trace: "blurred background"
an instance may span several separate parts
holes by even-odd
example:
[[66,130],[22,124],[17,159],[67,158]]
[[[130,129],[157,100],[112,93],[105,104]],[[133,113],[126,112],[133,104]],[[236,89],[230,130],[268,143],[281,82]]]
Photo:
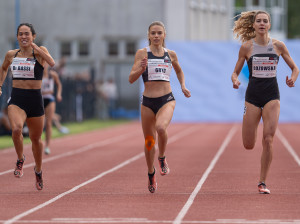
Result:
[[[158,20],[165,24],[167,33],[166,47],[176,52],[181,66],[185,74],[187,88],[191,91],[192,97],[187,99],[183,96],[175,73],[172,74],[171,84],[177,102],[173,122],[241,122],[244,104],[244,93],[247,86],[248,71],[246,63],[240,76],[242,84],[240,90],[233,90],[230,78],[237,60],[240,43],[234,39],[232,30],[236,15],[249,10],[265,10],[270,13],[272,26],[270,34],[273,38],[283,41],[287,46],[294,61],[300,68],[300,1],[296,0],[0,0],[0,62],[2,62],[7,51],[13,49],[18,48],[16,40],[16,29],[19,24],[25,22],[32,23],[37,33],[36,44],[46,46],[56,62],[54,69],[59,73],[63,86],[63,101],[57,104],[57,111],[63,122],[72,121],[81,121],[93,118],[104,119],[139,119],[140,98],[143,90],[143,84],[141,79],[133,84],[129,84],[128,77],[134,61],[134,56],[137,49],[147,46],[147,29],[151,22]],[[292,74],[281,57],[278,70],[278,79],[281,95],[281,122],[300,122],[300,90],[298,81],[295,88],[288,88],[285,84],[285,76]],[[0,99],[0,106],[2,110],[5,106],[11,90],[11,77],[10,71],[3,87],[3,94]]]

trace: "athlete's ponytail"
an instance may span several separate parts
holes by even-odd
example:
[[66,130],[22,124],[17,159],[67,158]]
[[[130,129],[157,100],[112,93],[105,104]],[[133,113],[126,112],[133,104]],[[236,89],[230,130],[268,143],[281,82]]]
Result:
[[262,13],[267,15],[269,19],[270,24],[271,22],[270,14],[265,11],[255,10],[257,11],[251,11],[243,12],[235,17],[240,17],[234,23],[233,33],[237,36],[235,36],[236,39],[240,39],[243,42],[245,42],[251,39],[255,38],[256,34],[255,35],[255,30],[253,27],[253,25],[255,21],[257,15]]

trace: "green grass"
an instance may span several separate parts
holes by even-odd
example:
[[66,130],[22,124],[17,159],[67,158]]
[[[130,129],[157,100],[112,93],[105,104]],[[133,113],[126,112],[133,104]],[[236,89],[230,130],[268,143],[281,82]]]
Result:
[[[55,127],[53,127],[52,132],[52,139],[57,138],[64,136],[76,134],[94,130],[110,127],[128,122],[130,121],[126,120],[107,120],[91,119],[92,120],[87,120],[82,122],[68,123],[64,123],[63,125],[69,129],[70,133],[68,134],[63,134],[58,131]],[[0,150],[5,148],[12,147],[13,147],[13,142],[11,136],[0,136]],[[29,137],[24,137],[24,142],[23,140],[24,145],[30,143],[31,143]],[[42,138],[44,141],[44,134],[43,132]]]

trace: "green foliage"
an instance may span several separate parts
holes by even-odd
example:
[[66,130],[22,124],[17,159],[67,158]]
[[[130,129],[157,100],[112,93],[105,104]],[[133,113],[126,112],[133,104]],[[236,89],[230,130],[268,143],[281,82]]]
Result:
[[244,0],[236,0],[235,3],[235,7],[245,7],[246,5],[246,1]]
[[300,12],[299,14],[300,8],[300,1],[298,0],[289,0],[288,3],[288,37],[289,39],[300,38]]

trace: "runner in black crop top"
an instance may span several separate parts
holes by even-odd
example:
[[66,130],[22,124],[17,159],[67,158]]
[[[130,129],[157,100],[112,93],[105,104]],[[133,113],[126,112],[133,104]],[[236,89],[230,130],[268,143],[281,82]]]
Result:
[[[34,49],[32,50],[33,58],[21,58],[17,57],[18,53],[22,50],[18,50],[15,55],[13,61],[11,65],[11,69],[13,76],[13,80],[42,80],[44,68],[43,67],[36,59],[34,52]],[[31,77],[30,74],[32,67],[34,67],[33,74]]]
[[165,47],[164,50],[164,55],[161,57],[154,56],[149,47],[147,47],[147,66],[145,71],[143,72],[142,77],[144,82],[153,81],[165,81],[169,82],[172,68],[172,65],[170,57],[167,49]]
[[148,169],[148,189],[152,194],[157,190],[157,184],[155,174],[154,160],[156,151],[155,141],[158,141],[158,151],[159,173],[162,175],[167,175],[170,171],[165,155],[166,148],[168,140],[167,128],[171,121],[175,107],[176,102],[171,90],[170,76],[172,68],[173,67],[181,87],[181,89],[185,97],[190,97],[191,95],[190,91],[185,86],[185,81],[184,74],[179,64],[176,53],[171,50],[166,50],[164,42],[166,33],[163,23],[159,21],[156,21],[149,25],[148,33],[149,46],[138,50],[135,55],[135,60],[129,76],[129,82],[133,83],[142,76],[144,83],[144,88],[141,107],[141,120],[145,143],[143,146]]
[[23,149],[23,141],[22,130],[25,123],[26,122],[29,132],[30,139],[32,144],[32,151],[35,162],[34,170],[35,176],[35,187],[39,190],[43,190],[42,164],[43,143],[41,139],[44,126],[44,110],[41,91],[43,72],[43,65],[46,63],[53,67],[55,63],[45,46],[37,46],[34,42],[36,37],[36,33],[32,25],[28,23],[23,23],[18,26],[17,33],[17,40],[21,50],[10,50],[6,53],[5,58],[0,68],[0,97],[2,93],[2,89],[1,87],[6,78],[10,66],[12,74],[13,75],[11,96],[8,100],[8,114],[12,130],[12,136],[17,156],[17,160],[14,175],[15,177],[19,178],[23,176],[23,166],[25,161],[25,157]]

